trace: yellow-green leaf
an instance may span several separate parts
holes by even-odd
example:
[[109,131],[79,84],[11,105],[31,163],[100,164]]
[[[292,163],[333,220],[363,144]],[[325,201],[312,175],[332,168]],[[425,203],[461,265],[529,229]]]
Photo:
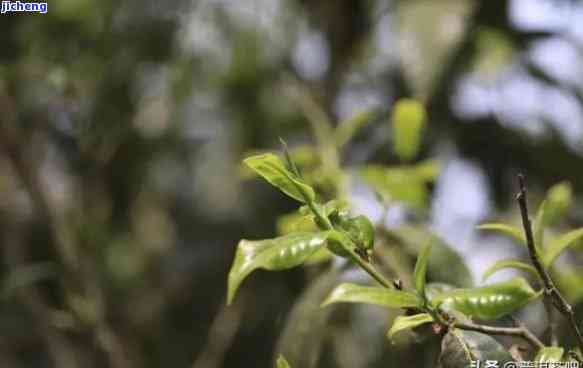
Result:
[[377,287],[363,286],[354,284],[344,283],[335,288],[322,304],[324,306],[334,303],[344,302],[351,303],[362,303],[378,305],[393,308],[405,308],[418,307],[422,304],[416,294],[399,290]]
[[415,175],[420,181],[427,182],[431,182],[435,180],[438,176],[441,169],[441,165],[439,161],[432,159],[431,159],[420,162],[412,167],[412,169],[415,173]]
[[562,358],[564,353],[564,349],[560,347],[545,347],[540,349],[534,359],[535,364],[547,362],[560,362]]
[[570,182],[562,182],[555,185],[548,190],[546,199],[547,205],[545,217],[545,223],[551,225],[558,221],[567,211],[571,205],[572,201],[572,188]]
[[545,220],[545,216],[547,203],[545,199],[540,205],[537,211],[534,224],[533,226],[535,247],[540,254],[540,250],[544,248],[544,232],[546,225]]
[[393,201],[402,202],[415,209],[423,209],[427,201],[428,193],[426,186],[427,181],[420,178],[415,170],[407,167],[387,167],[379,165],[368,165],[361,170],[360,173],[365,182],[370,186],[387,201]]
[[388,338],[391,339],[396,333],[404,330],[413,328],[423,324],[433,322],[432,316],[427,313],[423,313],[410,316],[399,316],[394,320],[393,324],[387,334]]
[[286,269],[300,265],[319,249],[323,247],[327,239],[331,232],[306,232],[302,233],[296,233],[277,238],[257,241],[241,240],[238,245],[234,261],[229,273],[228,282],[228,289],[227,304],[231,303],[240,284],[250,273],[257,269],[262,268],[268,270],[281,270]]
[[477,228],[481,230],[488,230],[498,232],[511,237],[512,238],[519,241],[519,244],[526,245],[526,240],[523,231],[517,227],[500,223],[488,223],[477,226]]
[[539,276],[535,268],[529,264],[519,260],[511,259],[504,259],[498,261],[486,270],[483,275],[483,280],[487,279],[493,274],[502,269],[512,268],[527,272],[538,278]]
[[411,99],[401,99],[395,103],[392,115],[393,132],[395,153],[403,160],[412,160],[417,154],[420,147],[423,129],[426,121],[426,112],[424,106],[418,101]]
[[512,312],[522,307],[541,294],[535,292],[523,278],[516,278],[506,282],[497,283],[482,287],[474,288],[455,289],[438,294],[433,297],[432,302],[436,304],[440,304],[444,310],[450,309],[459,311],[469,316],[485,320],[490,320],[499,318]]
[[570,246],[576,244],[576,241],[583,237],[583,228],[579,228],[562,235],[552,240],[545,251],[544,258],[544,262],[546,266],[552,265],[558,256]]
[[291,368],[289,364],[283,355],[280,355],[277,360],[276,365],[277,368]]
[[307,203],[315,201],[315,193],[312,187],[305,183],[294,174],[287,169],[279,156],[270,153],[260,155],[252,156],[245,159],[244,163],[260,175],[271,184],[278,188],[291,197],[301,202]]

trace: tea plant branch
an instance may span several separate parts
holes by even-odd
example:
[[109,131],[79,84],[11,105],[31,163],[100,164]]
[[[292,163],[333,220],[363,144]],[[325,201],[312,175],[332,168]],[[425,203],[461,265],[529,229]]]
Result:
[[567,318],[576,337],[580,349],[583,353],[583,336],[575,318],[575,315],[572,307],[565,299],[555,285],[548,272],[543,265],[537,252],[532,231],[531,222],[529,218],[528,211],[526,194],[527,194],[524,175],[519,174],[518,178],[519,182],[519,192],[516,198],[519,205],[525,234],[530,258],[541,279],[543,284],[545,297],[554,305],[557,310]]
[[521,338],[531,344],[534,348],[540,349],[544,347],[544,344],[531,332],[527,328],[523,326],[517,327],[497,327],[477,324],[473,323],[469,323],[455,322],[454,325],[458,329],[474,331],[492,335],[497,335],[512,336]]

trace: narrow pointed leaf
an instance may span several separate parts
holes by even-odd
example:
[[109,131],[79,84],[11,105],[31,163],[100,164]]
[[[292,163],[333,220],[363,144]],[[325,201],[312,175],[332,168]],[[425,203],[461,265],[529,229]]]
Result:
[[476,227],[481,230],[489,230],[498,232],[511,237],[512,238],[519,241],[521,245],[526,245],[526,240],[522,230],[516,227],[500,223],[489,223],[483,224]]
[[443,310],[456,310],[470,316],[485,320],[489,320],[496,319],[513,312],[522,307],[541,294],[531,288],[527,281],[522,278],[516,278],[509,281],[492,284],[484,287],[461,289],[455,289],[435,295],[432,299],[433,303],[441,303]]
[[576,244],[577,241],[583,237],[583,228],[579,228],[562,235],[552,240],[549,244],[545,252],[545,256],[544,258],[546,267],[552,264],[558,256],[570,246]]
[[426,112],[424,106],[416,100],[410,99],[400,99],[394,106],[392,117],[394,144],[395,153],[403,160],[410,160],[416,156],[419,150],[421,142],[422,134],[426,119]]
[[534,359],[535,364],[547,362],[560,362],[562,358],[564,353],[564,349],[560,347],[545,347],[540,349]]
[[540,255],[540,250],[544,248],[544,231],[546,226],[545,219],[546,205],[547,201],[546,200],[541,203],[537,212],[533,228],[534,234],[534,240],[536,249],[538,250]]
[[307,203],[315,201],[315,193],[312,187],[307,184],[286,168],[282,160],[277,155],[270,153],[260,155],[252,156],[245,159],[244,163],[260,175],[271,184],[278,188],[291,197],[301,202]]
[[403,291],[378,287],[372,287],[346,283],[338,286],[333,291],[322,304],[323,307],[333,303],[345,302],[350,303],[364,303],[378,305],[393,308],[404,308],[417,307],[421,305],[420,299],[415,294]]
[[289,364],[285,358],[284,359],[283,355],[280,355],[277,360],[277,368],[291,368]]
[[508,268],[512,268],[527,272],[538,278],[539,276],[535,268],[529,264],[519,260],[511,259],[504,259],[498,261],[493,265],[486,270],[483,275],[483,280],[485,280],[498,271],[504,269]]
[[423,247],[418,256],[417,261],[415,266],[414,275],[415,283],[417,292],[421,297],[424,301],[426,298],[425,290],[426,280],[427,266],[429,258],[431,251],[431,243],[429,243]]
[[295,163],[291,157],[286,141],[284,140],[280,137],[280,141],[283,147],[284,155],[287,167],[287,169],[293,173],[297,178],[301,178],[301,174],[298,168]]
[[398,332],[416,327],[423,324],[433,322],[432,316],[427,313],[423,313],[410,316],[398,316],[394,321],[392,326],[388,332],[387,336],[390,339]]
[[262,268],[268,270],[281,270],[290,268],[301,264],[305,261],[318,250],[323,247],[330,232],[306,232],[302,233],[296,233],[277,238],[257,241],[241,240],[238,245],[234,261],[229,273],[228,282],[228,291],[227,304],[231,303],[240,284],[250,273],[257,269]]

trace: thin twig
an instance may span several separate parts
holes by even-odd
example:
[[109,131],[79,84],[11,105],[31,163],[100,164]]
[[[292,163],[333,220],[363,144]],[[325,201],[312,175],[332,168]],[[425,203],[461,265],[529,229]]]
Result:
[[471,323],[465,323],[455,322],[454,326],[459,329],[480,332],[493,335],[501,335],[518,337],[523,339],[528,342],[534,347],[538,349],[543,348],[544,344],[531,332],[527,328],[523,326],[517,327],[496,327]]
[[527,201],[526,194],[527,194],[524,175],[518,174],[519,184],[519,192],[516,198],[519,204],[523,225],[530,257],[533,264],[540,276],[543,283],[545,298],[549,299],[556,309],[567,318],[573,331],[576,336],[580,350],[583,351],[583,336],[575,318],[575,315],[572,306],[567,302],[553,282],[549,274],[543,265],[539,257],[534,240],[531,224],[528,213]]

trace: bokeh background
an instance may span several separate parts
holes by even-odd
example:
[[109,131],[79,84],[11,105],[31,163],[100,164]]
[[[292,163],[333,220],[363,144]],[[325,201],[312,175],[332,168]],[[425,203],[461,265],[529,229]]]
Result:
[[[425,105],[428,117],[419,161],[432,157],[440,162],[440,174],[427,188],[429,197],[420,219],[466,261],[470,281],[480,285],[482,271],[500,257],[525,255],[506,238],[479,233],[474,226],[489,219],[518,220],[514,202],[516,172],[526,172],[534,204],[553,183],[570,181],[575,199],[563,225],[568,228],[583,226],[583,155],[583,1],[538,0],[190,0],[48,0],[48,14],[2,14],[0,18],[0,367],[195,367],[272,367],[274,357],[283,350],[298,367],[347,367],[433,366],[439,345],[431,338],[407,335],[397,344],[384,338],[390,315],[377,307],[342,307],[303,324],[302,307],[330,283],[329,268],[343,267],[339,262],[275,273],[257,272],[244,282],[233,305],[225,308],[227,275],[238,240],[275,237],[278,217],[294,210],[298,205],[268,185],[245,175],[239,163],[248,152],[280,149],[279,136],[291,146],[314,143],[314,120],[325,119],[335,126],[361,111],[374,111],[374,117],[344,146],[340,159],[343,167],[400,163],[393,151],[389,117],[396,100],[409,96]],[[357,210],[388,229],[411,220],[411,215],[399,205],[385,209],[363,182],[352,180],[347,193]],[[566,291],[572,301],[579,301],[583,277],[574,275]],[[522,316],[540,334],[540,305]],[[581,272],[581,252],[573,251],[563,264]],[[446,256],[441,273],[454,277]],[[505,279],[513,273],[505,270],[491,279]],[[300,324],[313,330],[293,331]],[[411,257],[401,260],[411,267]]]

